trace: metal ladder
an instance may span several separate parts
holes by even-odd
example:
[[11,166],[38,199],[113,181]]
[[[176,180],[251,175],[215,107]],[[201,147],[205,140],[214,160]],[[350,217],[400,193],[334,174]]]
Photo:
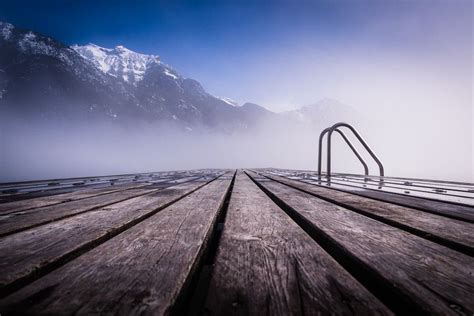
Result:
[[323,139],[326,133],[328,134],[327,143],[327,166],[326,175],[329,180],[331,176],[331,141],[332,133],[335,131],[340,134],[346,143],[350,148],[364,167],[364,172],[367,177],[369,174],[369,172],[367,164],[356,149],[351,142],[346,136],[338,127],[345,127],[349,129],[364,147],[377,164],[379,168],[380,177],[384,177],[384,168],[381,162],[366,142],[353,126],[347,123],[343,122],[339,122],[330,127],[327,128],[322,131],[319,138],[318,166],[318,176],[320,180],[322,172],[322,147]]

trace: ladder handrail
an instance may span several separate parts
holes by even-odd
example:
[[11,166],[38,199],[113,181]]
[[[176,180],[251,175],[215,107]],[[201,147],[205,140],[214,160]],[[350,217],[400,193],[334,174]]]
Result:
[[328,133],[327,146],[327,168],[326,173],[329,178],[331,175],[331,139],[332,133],[340,127],[344,127],[348,128],[352,132],[374,160],[377,164],[379,168],[380,176],[383,177],[384,175],[384,169],[382,163],[365,141],[355,128],[349,124],[344,122],[339,122],[330,127],[325,129],[320,135],[319,144],[318,167],[318,174],[321,178],[321,169],[322,147],[322,141],[324,134]]
[[[344,132],[337,128],[334,130],[339,133],[346,143],[350,148],[364,167],[364,174],[368,176],[368,167],[366,163],[352,143],[347,137],[344,133]],[[321,167],[322,149],[322,142],[325,135],[332,128],[326,128],[321,134],[319,140],[319,153],[318,166],[319,176],[320,174]]]

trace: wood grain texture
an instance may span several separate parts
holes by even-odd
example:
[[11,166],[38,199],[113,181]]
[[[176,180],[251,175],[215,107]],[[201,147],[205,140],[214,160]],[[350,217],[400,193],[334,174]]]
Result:
[[[469,186],[463,185],[459,183],[455,185],[439,182],[432,183],[426,182],[417,182],[416,180],[412,179],[396,180],[389,177],[384,177],[383,181],[385,185],[393,185],[393,187],[406,189],[409,187],[419,190],[429,192],[435,192],[434,190],[441,187],[445,190],[450,192],[454,194],[461,193],[468,193],[472,187],[474,190],[474,186]],[[363,184],[373,184],[378,185],[380,178],[370,176],[367,178],[368,182],[363,176],[341,176],[332,174],[331,178],[344,181]]]
[[309,226],[309,231],[319,238],[325,241],[329,247],[340,250],[343,256],[352,263],[362,266],[395,293],[427,314],[449,315],[470,314],[474,313],[474,262],[473,258],[380,222],[366,217],[336,205],[271,180],[256,177],[255,179],[275,198],[286,205],[289,211],[303,224]]
[[[76,192],[91,188],[96,189],[112,186],[118,186],[133,183],[158,183],[171,182],[175,179],[183,179],[193,177],[200,177],[204,175],[214,175],[221,174],[226,170],[218,169],[208,170],[173,171],[169,172],[156,172],[145,174],[134,174],[110,176],[102,176],[51,180],[31,181],[8,183],[0,183],[0,205],[7,203],[16,202],[23,200],[31,200],[36,198],[45,197]],[[11,191],[11,193],[6,192]]]
[[30,228],[45,224],[71,216],[116,203],[135,197],[157,191],[163,188],[174,184],[163,185],[157,184],[136,188],[132,188],[127,190],[100,195],[69,202],[23,211],[10,213],[5,215],[0,215],[0,237],[15,233]]
[[[56,204],[65,203],[82,199],[101,195],[116,192],[127,190],[133,188],[138,188],[150,185],[150,183],[142,182],[132,183],[117,184],[104,187],[92,187],[82,188],[71,192],[21,200],[17,201],[0,204],[0,216],[14,212],[19,212]],[[170,183],[179,183],[189,181],[198,177],[188,177],[176,176],[174,177],[166,177],[160,178],[163,182]]]
[[[453,198],[459,198],[459,204],[462,201],[469,203],[472,198],[471,194],[467,190],[453,189],[439,185],[436,187],[427,187],[411,184],[408,185],[403,183],[395,184],[389,180],[383,180],[383,188],[390,190],[398,190],[402,192],[406,190],[415,196],[422,197],[432,200],[435,200],[440,197],[444,198],[448,197]],[[374,190],[379,193],[380,181],[364,181],[364,179],[355,179],[347,177],[343,178],[340,178],[336,176],[331,176],[331,183],[355,187],[362,187],[368,190]],[[443,194],[439,195],[437,191],[442,190]],[[390,191],[381,191],[384,192],[392,192]]]
[[0,313],[5,314],[14,313],[18,314],[55,315],[75,314],[84,315],[97,314],[144,315],[153,315],[167,314],[181,291],[187,286],[190,275],[194,270],[203,252],[203,246],[207,243],[231,180],[224,176],[224,180],[218,179],[191,194],[63,266],[0,301]]
[[116,185],[99,188],[86,188],[68,193],[47,196],[29,199],[22,200],[0,204],[0,215],[3,215],[14,212],[19,212],[36,208],[57,204],[64,203],[94,196],[126,190],[132,188],[142,187],[150,184],[137,183]]
[[361,191],[354,192],[354,194],[378,200],[396,204],[407,207],[413,208],[455,219],[467,221],[474,224],[474,213],[471,206],[468,206],[446,202],[427,199],[416,197],[397,194],[386,192],[379,192],[371,190],[367,190]]
[[268,178],[285,184],[344,207],[352,209],[371,217],[382,220],[386,223],[393,224],[399,227],[403,227],[410,231],[414,231],[421,236],[427,237],[431,240],[440,242],[445,245],[453,248],[462,250],[463,252],[472,256],[474,253],[474,224],[458,220],[452,219],[418,210],[380,201],[362,197],[345,192],[330,189],[290,179],[264,174]]
[[[471,206],[452,203],[436,200],[393,193],[371,190],[362,190],[360,187],[355,190],[323,186],[329,189],[342,192],[346,192],[363,197],[399,205],[443,216],[450,218],[466,221],[474,224],[474,213]],[[301,182],[306,182],[302,180]]]
[[391,314],[391,312],[354,279],[255,185],[246,175],[239,173],[235,182],[217,255],[206,304],[206,315],[311,315],[332,314],[336,315],[357,314]]
[[11,235],[0,238],[0,253],[5,254],[0,261],[0,294],[8,293],[11,289],[35,278],[44,271],[48,271],[50,267],[74,257],[111,237],[133,223],[164,207],[169,205],[185,195],[205,185],[207,181],[194,181],[194,182],[177,185],[94,210],[27,230]]
[[[388,192],[357,188],[346,187],[346,189],[332,187],[322,186],[337,191],[347,192],[356,195],[395,204],[428,212],[444,216],[455,219],[467,221],[474,224],[474,214],[472,206],[460,204],[425,198],[399,194]],[[267,174],[271,174],[275,175],[272,170],[260,169],[253,169],[253,171],[261,172]],[[297,181],[313,184],[317,186],[317,182],[302,179]],[[313,176],[317,176],[316,174],[309,172],[303,172],[298,175],[303,177],[307,174],[312,174]],[[295,173],[287,169],[282,171],[289,172],[288,176]],[[410,181],[415,179],[405,179],[403,180]],[[287,176],[283,176],[281,177],[288,178]],[[442,183],[446,181],[438,181]],[[408,191],[411,187],[407,187]]]

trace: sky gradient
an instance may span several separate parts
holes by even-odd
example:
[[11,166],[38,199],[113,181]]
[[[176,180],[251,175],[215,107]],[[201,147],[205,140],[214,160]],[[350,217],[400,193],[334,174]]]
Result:
[[312,103],[322,98],[334,98],[357,107],[370,101],[355,95],[350,91],[367,86],[376,75],[382,82],[409,69],[410,76],[437,76],[437,71],[452,73],[451,79],[462,80],[472,72],[472,2],[467,0],[441,1],[352,1],[177,1],[27,1],[3,1],[0,5],[0,19],[14,24],[50,35],[68,44],[85,44],[90,42],[106,47],[122,45],[139,52],[160,55],[163,61],[185,76],[197,79],[213,94],[232,98],[241,103],[249,101],[261,104],[275,111],[288,110]]

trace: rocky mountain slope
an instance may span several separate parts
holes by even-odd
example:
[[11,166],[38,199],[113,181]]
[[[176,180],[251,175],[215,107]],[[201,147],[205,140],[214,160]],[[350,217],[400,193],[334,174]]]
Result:
[[133,124],[145,121],[155,124],[163,124],[173,125],[188,131],[199,129],[217,130],[229,133],[240,130],[245,130],[257,125],[261,120],[272,120],[282,124],[289,122],[300,124],[311,124],[332,119],[342,113],[348,114],[343,105],[331,100],[297,110],[280,114],[273,113],[256,104],[248,103],[240,106],[228,98],[219,98],[205,91],[199,82],[182,76],[170,66],[162,62],[158,56],[141,54],[120,46],[113,48],[105,48],[93,44],[68,46],[52,38],[33,31],[15,27],[11,24],[0,21],[0,111],[22,117],[53,121],[78,120],[94,120]]
[[119,45],[113,49],[103,48],[93,44],[69,47],[50,37],[31,31],[17,28],[10,24],[0,22],[0,106],[2,110],[25,116],[32,116],[47,119],[65,118],[78,120],[89,119],[124,121],[144,120],[153,122],[173,124],[190,130],[196,127],[224,130],[228,132],[253,125],[259,119],[258,115],[272,115],[272,113],[259,106],[236,106],[226,99],[221,99],[206,92],[198,81],[182,77],[169,66],[161,62],[158,56],[139,54]]

